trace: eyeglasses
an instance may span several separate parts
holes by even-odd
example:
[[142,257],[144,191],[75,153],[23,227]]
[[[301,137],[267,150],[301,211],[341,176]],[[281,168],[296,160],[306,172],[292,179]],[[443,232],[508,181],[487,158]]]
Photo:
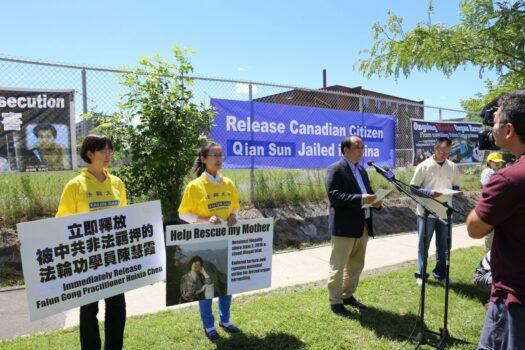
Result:
[[222,154],[208,154],[207,157],[210,157],[220,159],[224,158],[224,155]]
[[448,155],[452,152],[448,152],[441,150],[438,149],[437,152],[438,154],[443,155]]
[[102,149],[104,150],[99,150],[95,152],[99,152],[105,155],[113,156],[114,155],[114,151],[107,149]]

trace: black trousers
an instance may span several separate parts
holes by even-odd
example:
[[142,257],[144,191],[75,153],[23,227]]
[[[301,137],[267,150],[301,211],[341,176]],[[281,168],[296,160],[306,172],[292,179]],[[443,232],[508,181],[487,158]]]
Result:
[[[124,332],[126,317],[126,307],[124,294],[119,294],[112,297],[105,299],[105,350],[111,350],[122,349]],[[101,341],[99,332],[99,328],[97,316],[98,312],[98,301],[90,304],[85,305],[80,308],[80,335],[81,349],[86,350],[101,350]]]

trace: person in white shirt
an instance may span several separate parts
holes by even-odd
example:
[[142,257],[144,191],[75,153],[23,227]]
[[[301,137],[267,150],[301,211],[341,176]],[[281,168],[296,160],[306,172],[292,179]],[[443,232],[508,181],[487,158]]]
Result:
[[481,174],[480,179],[481,184],[484,186],[487,184],[491,176],[496,172],[504,165],[505,161],[506,160],[503,160],[502,154],[497,152],[492,152],[487,158],[487,168],[484,169]]
[[[493,152],[487,158],[487,167],[482,172],[480,176],[480,183],[484,186],[488,183],[493,174],[494,174],[501,168],[502,168],[505,162],[501,153]],[[494,235],[493,229],[489,234],[485,236],[485,248],[487,252],[491,250],[492,243]]]
[[[441,202],[446,202],[452,206],[452,195],[443,195],[442,192],[447,189],[451,189],[459,191],[460,181],[460,174],[455,164],[446,158],[451,154],[451,139],[446,137],[441,137],[435,143],[433,156],[428,158],[417,166],[410,184],[418,189],[415,194],[425,197],[433,197]],[[424,209],[418,204],[417,211],[417,221],[419,241],[418,248],[418,269],[415,275],[417,285],[422,285],[422,280],[423,254],[424,250],[428,253],[430,242],[435,230],[436,234],[436,265],[432,273],[433,277],[440,281],[444,281],[446,272],[446,260],[448,225],[442,222],[432,215],[428,216],[427,233],[426,241],[423,245]],[[446,208],[442,205],[429,198],[420,198],[427,207],[437,214],[439,218],[447,220]],[[460,191],[454,195],[461,195]]]

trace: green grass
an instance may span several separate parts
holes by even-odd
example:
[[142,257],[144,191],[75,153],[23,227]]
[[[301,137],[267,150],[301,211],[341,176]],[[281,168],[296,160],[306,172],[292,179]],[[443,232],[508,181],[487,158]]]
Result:
[[[323,284],[313,284],[282,289],[263,294],[244,296],[235,299],[232,308],[232,321],[242,328],[243,335],[230,336],[219,330],[222,338],[216,345],[207,341],[202,330],[197,308],[193,307],[128,318],[126,325],[125,349],[330,349],[386,349],[413,348],[413,344],[406,344],[400,334],[410,334],[417,320],[419,291],[413,279],[414,266],[405,269],[362,279],[356,296],[369,306],[361,312],[353,311],[353,318],[347,319],[335,316],[329,311],[327,291]],[[486,296],[472,286],[472,274],[484,253],[481,247],[452,251],[452,276],[458,283],[452,289],[450,295],[449,331],[454,337],[476,343],[483,325],[485,313],[481,305]],[[79,347],[78,327],[26,337],[20,337],[0,342],[0,349],[73,349]],[[425,319],[429,329],[438,330],[442,325],[444,287],[432,283],[428,288]],[[475,345],[464,345],[455,343],[449,349],[473,349]]]
[[[318,203],[326,200],[325,180],[325,169],[314,169],[310,170],[254,170],[254,197],[253,204],[250,200],[250,170],[225,170],[224,174],[232,179],[239,189],[241,200],[243,207],[259,206],[266,207],[314,203]],[[62,190],[68,180],[76,176],[77,172],[55,172],[51,173],[19,174],[0,174],[0,226],[12,226],[19,222],[28,221],[38,218],[53,216],[56,211]],[[467,171],[462,176],[462,187],[464,191],[480,190],[479,173],[475,171]],[[373,189],[394,187],[378,173],[370,171],[370,177]],[[395,170],[396,178],[408,183],[412,177],[413,171],[409,170]],[[398,196],[398,192],[394,191],[391,195]],[[189,175],[187,181],[192,180]]]
[[0,174],[0,228],[2,225],[12,225],[24,221],[28,221],[36,218],[54,215],[56,211],[64,185],[72,178],[78,174],[77,172],[50,172],[48,173],[6,174]]

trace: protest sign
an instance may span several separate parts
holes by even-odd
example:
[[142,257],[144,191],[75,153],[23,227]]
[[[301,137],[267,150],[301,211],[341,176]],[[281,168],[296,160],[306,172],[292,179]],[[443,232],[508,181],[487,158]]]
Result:
[[434,153],[434,147],[435,143],[439,137],[447,137],[452,140],[451,149],[451,153],[448,158],[455,163],[466,164],[482,163],[485,152],[479,150],[479,133],[484,130],[483,124],[475,122],[458,122],[460,121],[446,122],[426,121],[415,119],[411,119],[414,160],[413,158],[413,165],[417,165],[429,157]]
[[396,120],[393,116],[336,109],[311,107],[262,102],[215,99],[211,99],[211,105],[215,111],[214,120],[211,132],[212,139],[224,146],[225,155],[223,168],[243,169],[252,168],[256,169],[283,168],[301,169],[308,168],[324,168],[341,158],[340,145],[343,138],[352,135],[357,135],[363,139],[365,146],[363,158],[363,164],[370,160],[381,166],[395,166],[395,138]]
[[165,255],[160,200],[80,214],[17,224],[19,236],[21,241],[21,254],[30,315],[32,321],[163,280],[165,279]]
[[75,133],[74,90],[51,90],[29,89],[0,88],[0,162],[4,164],[0,168],[0,172],[34,172],[68,170],[75,169],[77,165]]
[[208,224],[175,225],[166,227],[167,265],[166,296],[167,306],[171,305],[228,295],[270,287],[271,283],[271,268],[273,241],[273,219],[268,217],[263,219],[242,220],[232,227]]

